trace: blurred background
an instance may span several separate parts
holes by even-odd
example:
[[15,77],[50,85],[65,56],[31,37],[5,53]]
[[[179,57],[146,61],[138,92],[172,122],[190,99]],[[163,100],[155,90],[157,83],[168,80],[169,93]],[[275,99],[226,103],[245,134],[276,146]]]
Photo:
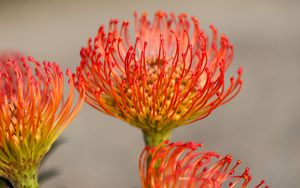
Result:
[[[225,33],[235,48],[235,58],[228,75],[236,74],[237,67],[242,66],[244,70],[244,85],[242,91],[233,101],[219,108],[206,119],[175,130],[172,140],[193,141],[205,143],[204,149],[216,151],[222,154],[232,154],[235,159],[241,159],[243,167],[249,166],[255,183],[264,178],[271,187],[299,187],[300,163],[300,129],[299,125],[300,119],[299,109],[300,103],[300,46],[300,26],[298,19],[300,15],[300,1],[282,0],[263,0],[242,1],[238,0],[222,1],[191,1],[127,0],[117,1],[113,0],[105,1],[38,1],[30,0],[16,1],[12,0],[8,1],[0,0],[0,50],[14,49],[33,56],[40,61],[44,60],[55,61],[65,69],[69,67],[74,71],[80,60],[79,51],[82,46],[86,45],[88,37],[94,37],[100,24],[108,24],[110,18],[118,18],[133,21],[133,11],[142,12],[147,11],[151,18],[156,10],[178,13],[185,12],[198,18],[205,31],[209,32],[209,24],[213,23],[219,31]],[[83,187],[87,188],[110,187],[121,187],[130,188],[139,187],[138,164],[138,159],[144,143],[141,132],[114,118],[104,115],[85,104],[79,115],[63,133],[64,143],[47,160],[41,170],[49,168],[58,168],[59,174],[42,185],[42,188],[70,188]]]

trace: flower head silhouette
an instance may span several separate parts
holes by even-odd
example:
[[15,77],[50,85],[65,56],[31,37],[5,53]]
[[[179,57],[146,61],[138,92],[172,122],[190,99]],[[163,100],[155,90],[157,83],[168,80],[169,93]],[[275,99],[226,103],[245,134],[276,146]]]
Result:
[[[70,90],[66,100],[63,99],[64,81],[64,77],[60,68],[57,64],[50,62],[44,62],[42,65],[32,57],[24,58],[20,58],[16,56],[11,57],[7,54],[0,57],[0,122],[0,176],[4,177],[12,181],[14,186],[22,188],[33,188],[38,187],[37,174],[37,169],[41,160],[50,148],[52,144],[79,111],[84,100],[84,86],[80,82],[74,83],[74,77],[69,70],[68,72]],[[80,96],[78,102],[73,107],[75,83],[80,91]]]
[[155,145],[168,138],[171,130],[179,126],[197,121],[206,117],[219,106],[229,101],[237,95],[242,85],[241,77],[243,69],[239,68],[237,78],[231,77],[227,88],[225,84],[225,74],[232,61],[233,55],[233,47],[225,35],[221,35],[219,45],[217,31],[211,24],[212,39],[208,41],[208,37],[201,29],[198,20],[193,17],[189,18],[186,14],[181,14],[177,17],[173,14],[169,15],[163,12],[156,12],[153,23],[147,19],[146,14],[139,16],[135,13],[135,40],[131,41],[129,34],[129,22],[125,21],[119,27],[118,20],[110,20],[108,31],[101,26],[96,37],[89,40],[87,47],[81,49],[81,63],[77,70],[77,77],[85,83],[86,91],[86,102],[100,111],[120,119],[135,127],[142,129],[147,144]]
[[[203,145],[191,142],[185,143],[178,142],[170,143],[165,141],[155,147],[150,147],[146,146],[140,157],[139,168],[142,185],[145,188],[151,187],[152,188],[166,188],[170,187],[191,188],[195,187],[199,188],[212,188],[231,187],[229,188],[237,187],[246,188],[252,178],[249,173],[249,169],[247,167],[241,175],[235,174],[236,167],[242,162],[238,160],[235,165],[231,165],[232,161],[232,157],[229,155],[222,157],[218,154],[214,152],[200,151],[196,151]],[[263,180],[254,188],[262,187],[265,181]]]

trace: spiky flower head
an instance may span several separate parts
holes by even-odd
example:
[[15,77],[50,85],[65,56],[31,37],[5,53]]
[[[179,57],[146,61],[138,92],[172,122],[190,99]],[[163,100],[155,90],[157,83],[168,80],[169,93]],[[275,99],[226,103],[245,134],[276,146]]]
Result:
[[[38,187],[37,178],[37,169],[41,160],[50,148],[52,144],[79,111],[84,100],[84,87],[79,82],[75,84],[74,77],[70,71],[66,71],[69,78],[69,93],[64,100],[64,76],[59,66],[55,63],[46,61],[41,64],[32,57],[25,58],[13,57],[8,59],[2,57],[0,60],[0,152],[0,176],[7,178],[17,187],[32,188]],[[74,89],[76,84],[80,91],[80,96],[78,101],[73,105],[75,101]]]
[[[231,188],[235,187],[244,188],[248,186],[252,177],[249,173],[249,169],[247,167],[241,175],[235,173],[236,167],[242,162],[239,160],[232,166],[232,157],[229,155],[222,157],[218,154],[214,152],[201,151],[197,150],[203,145],[191,142],[185,143],[177,142],[173,143],[169,143],[165,141],[159,145],[154,147],[150,147],[146,146],[140,156],[139,167],[141,182],[144,188],[187,188],[191,188],[195,187],[200,188],[216,188],[227,187]],[[265,181],[263,180],[254,188],[262,187]]]
[[135,13],[135,23],[134,42],[129,35],[129,22],[123,21],[120,26],[117,20],[111,20],[107,32],[102,25],[95,38],[88,41],[88,46],[81,49],[81,63],[77,70],[77,76],[84,81],[86,89],[86,102],[100,111],[120,119],[136,127],[141,128],[146,135],[162,133],[167,133],[172,129],[182,125],[191,123],[204,118],[220,105],[224,104],[234,98],[240,90],[242,83],[241,79],[242,69],[239,69],[237,78],[231,77],[229,84],[225,88],[225,73],[232,62],[233,54],[233,47],[223,33],[219,39],[216,29],[211,24],[212,36],[210,40],[200,27],[198,20],[193,17],[189,18],[186,14],[181,14],[177,17],[173,14],[169,15],[163,12],[157,12],[152,23],[147,18],[145,13],[139,16]]

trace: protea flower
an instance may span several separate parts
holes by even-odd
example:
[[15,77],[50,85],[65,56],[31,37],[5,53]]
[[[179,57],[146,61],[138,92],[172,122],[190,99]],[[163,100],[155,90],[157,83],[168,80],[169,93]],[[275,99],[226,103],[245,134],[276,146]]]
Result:
[[[7,59],[0,58],[0,149],[0,176],[10,180],[16,188],[34,188],[38,187],[37,170],[41,160],[50,148],[53,143],[79,111],[84,101],[84,88],[80,82],[74,83],[74,76],[68,70],[69,84],[70,90],[68,96],[64,99],[63,95],[64,85],[64,77],[60,68],[57,64],[50,62],[44,62],[42,65],[31,57],[26,58],[13,58]],[[80,91],[80,96],[78,101],[74,105],[74,89],[76,84]]]
[[[239,175],[235,174],[235,168],[242,162],[239,160],[232,166],[232,157],[229,155],[222,157],[218,154],[214,152],[198,151],[202,144],[192,143],[194,142],[182,143],[179,142],[173,143],[164,142],[155,147],[148,147],[147,145],[141,154],[139,164],[140,177],[143,188],[191,188],[195,187],[200,188],[216,188],[227,187],[234,188],[232,187],[246,188],[252,178],[249,172],[249,168],[246,168],[243,173]],[[263,179],[255,188],[261,187],[264,185],[265,181]]]
[[237,78],[231,77],[227,88],[225,84],[225,73],[232,62],[233,54],[233,47],[229,42],[226,36],[222,34],[218,43],[218,32],[211,24],[212,36],[211,41],[202,30],[197,19],[193,17],[189,18],[185,13],[176,17],[172,14],[168,15],[163,12],[157,12],[153,22],[149,21],[145,14],[139,16],[135,14],[135,38],[133,42],[129,35],[129,23],[124,20],[119,27],[118,20],[111,20],[107,32],[102,25],[93,41],[89,39],[87,47],[81,49],[81,63],[77,70],[77,77],[84,82],[86,89],[86,102],[98,110],[122,120],[135,127],[142,129],[147,145],[155,145],[168,138],[171,130],[179,126],[189,124],[206,117],[219,106],[229,101],[237,95],[242,85],[241,77],[243,69],[239,68]]

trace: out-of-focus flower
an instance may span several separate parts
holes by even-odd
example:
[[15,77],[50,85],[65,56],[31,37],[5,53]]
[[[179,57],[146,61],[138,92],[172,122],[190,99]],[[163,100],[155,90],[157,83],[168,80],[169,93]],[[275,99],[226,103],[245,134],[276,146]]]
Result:
[[119,27],[118,20],[110,20],[108,32],[101,26],[94,40],[90,39],[86,48],[82,48],[81,53],[82,60],[80,65],[77,69],[77,76],[84,81],[86,89],[86,102],[98,110],[122,120],[142,130],[147,144],[155,145],[168,138],[171,129],[203,119],[219,106],[229,101],[237,95],[242,85],[241,77],[243,69],[239,68],[237,78],[231,77],[228,86],[224,86],[225,73],[232,62],[233,54],[233,47],[229,42],[226,36],[222,34],[219,43],[217,31],[211,24],[212,36],[211,41],[202,30],[197,19],[193,17],[189,18],[185,13],[176,17],[172,14],[168,15],[163,12],[157,12],[153,22],[148,21],[146,14],[139,16],[135,13],[135,41],[131,41],[129,34],[129,23],[125,21]]
[[[17,188],[34,188],[38,187],[37,174],[37,169],[41,160],[50,148],[52,144],[75,116],[79,111],[84,101],[84,87],[80,82],[74,83],[74,77],[69,70],[68,72],[70,90],[67,98],[63,99],[64,81],[64,77],[60,68],[57,64],[50,62],[43,62],[42,65],[32,57],[24,58],[14,57],[6,58],[10,55],[0,55],[0,149],[0,176],[10,180]],[[73,106],[75,99],[74,90],[76,84],[80,90],[80,96],[78,101]]]
[[[247,167],[241,175],[235,174],[235,169],[241,162],[238,160],[235,165],[231,165],[232,161],[232,157],[228,155],[224,157],[220,157],[220,155],[214,152],[198,151],[198,149],[203,145],[190,142],[186,143],[182,143],[178,142],[174,143],[162,142],[160,145],[153,147],[146,146],[141,154],[139,164],[139,168],[142,186],[145,188],[194,188],[192,187],[203,188],[240,187],[242,188],[247,187],[252,178]],[[266,181],[262,180],[255,188],[262,187]]]

